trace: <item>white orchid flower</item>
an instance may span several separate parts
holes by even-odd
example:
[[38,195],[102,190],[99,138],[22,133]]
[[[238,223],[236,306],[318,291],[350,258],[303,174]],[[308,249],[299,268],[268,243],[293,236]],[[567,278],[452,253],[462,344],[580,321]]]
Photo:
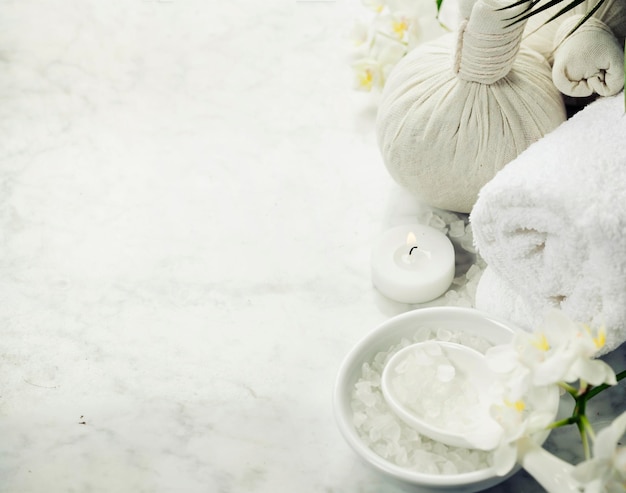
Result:
[[533,369],[533,378],[535,383],[572,382],[579,380],[594,385],[605,383],[612,385],[616,385],[616,376],[610,366],[594,357],[606,342],[606,334],[603,328],[593,329],[589,326],[571,321],[562,312],[555,310],[548,314],[544,324],[547,328],[534,335],[535,339],[532,344],[539,353],[544,353]]
[[381,63],[377,60],[372,58],[365,58],[358,60],[352,64],[355,76],[355,89],[363,91],[370,91],[374,88],[381,88],[384,83],[384,77]]
[[386,0],[386,4],[391,12],[405,12],[409,15],[413,17],[417,15],[421,7],[423,8],[419,1],[413,0]]
[[512,344],[504,344],[506,345],[495,346],[489,349],[486,353],[486,361],[488,366],[495,374],[500,375],[500,385],[506,388],[500,392],[507,394],[507,399],[512,402],[522,399],[532,386],[531,375],[530,369],[519,361],[517,348]]
[[400,43],[395,40],[380,36],[375,36],[371,43],[367,55],[352,64],[356,76],[355,85],[356,89],[364,91],[370,91],[375,88],[380,89],[384,86],[386,79],[393,68],[406,53],[406,46]]
[[362,0],[363,5],[371,11],[369,23],[357,22],[350,33],[350,37],[357,50],[356,56],[359,60],[353,64],[356,77],[356,90],[370,91],[375,88],[380,90],[384,85],[388,75],[397,63],[412,49],[422,42],[422,30],[419,20],[420,16],[424,14],[424,5],[414,0]]
[[[492,417],[504,430],[499,444],[494,453],[494,465],[497,474],[502,475],[508,473],[518,459],[518,443],[525,438],[530,438],[537,433],[545,431],[555,417],[553,408],[554,402],[550,395],[554,396],[554,386],[549,386],[528,388],[523,395],[513,397],[507,388],[500,402],[492,405],[490,411]],[[513,388],[516,395],[519,388]]]
[[377,13],[381,13],[385,8],[387,4],[388,3],[384,0],[362,0],[362,4],[369,9]]
[[421,32],[418,16],[402,11],[395,11],[378,15],[372,23],[372,29],[379,34],[402,43],[407,47],[411,48],[418,44]]
[[618,446],[620,440],[626,431],[626,411],[613,421],[611,425],[598,432],[593,444],[593,458],[583,462],[575,467],[573,475],[576,480],[585,485],[584,493],[626,493],[626,446]]
[[[554,311],[547,316],[541,329],[533,333],[520,332],[515,335],[512,343],[491,348],[486,352],[487,364],[498,377],[499,392],[502,396],[501,402],[492,405],[491,414],[504,430],[503,437],[494,455],[495,461],[494,465],[499,475],[508,472],[516,460],[536,468],[547,455],[542,450],[543,458],[537,462],[535,450],[532,460],[524,457],[532,434],[561,423],[552,423],[554,417],[547,402],[545,391],[554,393],[556,384],[562,386],[576,398],[584,398],[588,385],[617,384],[616,374],[608,364],[593,358],[606,342],[604,329],[593,329],[583,324],[573,322],[560,312]],[[594,443],[594,458],[577,467],[579,477],[587,479],[585,493],[626,493],[626,448],[616,448],[616,444],[626,429],[626,412],[607,430],[600,433]],[[584,429],[583,443],[587,448],[586,435],[594,436],[583,414],[580,418]],[[579,491],[576,481],[572,480],[564,491]],[[579,390],[566,383],[580,381]]]
[[369,9],[377,13],[382,13],[386,8],[391,12],[396,12],[401,11],[410,12],[414,15],[418,9],[419,5],[415,0],[362,0],[362,4]]
[[367,43],[370,38],[370,31],[368,26],[362,21],[355,21],[353,25],[350,33],[350,37],[355,47],[361,46]]
[[381,64],[385,76],[385,80],[392,68],[403,58],[406,53],[406,46],[400,43],[390,40],[377,37],[371,52]]
[[585,384],[599,385],[603,383],[611,385],[616,384],[616,376],[611,367],[603,361],[593,358],[605,344],[606,336],[604,329],[595,329],[572,321],[559,311],[554,311],[549,313],[544,322],[543,328],[533,333],[520,332],[515,335],[512,346],[505,346],[501,348],[494,348],[487,353],[492,362],[491,367],[505,368],[509,372],[515,365],[520,365],[527,370],[523,377],[529,379],[526,385],[547,385],[562,382],[573,382],[580,380]]
[[405,39],[409,30],[412,20],[407,16],[401,13],[395,13],[390,16],[390,22],[391,32],[397,39],[401,40]]

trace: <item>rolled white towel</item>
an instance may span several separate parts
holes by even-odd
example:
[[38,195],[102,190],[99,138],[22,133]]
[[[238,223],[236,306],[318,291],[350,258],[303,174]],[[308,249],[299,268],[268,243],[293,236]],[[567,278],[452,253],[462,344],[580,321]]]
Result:
[[520,294],[506,281],[494,272],[493,268],[487,267],[483,273],[478,283],[475,299],[475,307],[480,310],[491,314],[512,322],[521,329],[531,331],[539,327],[548,310],[549,306],[531,308]]
[[601,99],[591,104],[519,155],[482,188],[471,216],[475,242],[479,252],[496,274],[522,297],[529,309],[539,313],[552,306],[559,306],[567,315],[578,321],[607,328],[607,350],[613,349],[626,339],[626,116],[623,94]]

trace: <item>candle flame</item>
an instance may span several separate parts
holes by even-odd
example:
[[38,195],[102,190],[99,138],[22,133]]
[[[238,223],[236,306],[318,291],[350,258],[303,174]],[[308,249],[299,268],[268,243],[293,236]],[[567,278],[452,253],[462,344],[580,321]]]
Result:
[[407,236],[406,241],[407,247],[416,243],[416,237],[414,233],[413,232],[409,232]]

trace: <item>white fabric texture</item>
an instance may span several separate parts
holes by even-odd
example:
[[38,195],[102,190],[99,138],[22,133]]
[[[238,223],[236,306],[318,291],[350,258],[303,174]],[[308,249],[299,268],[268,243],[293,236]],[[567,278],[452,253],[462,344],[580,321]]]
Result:
[[[548,308],[543,312],[540,310],[534,311],[530,309],[523,296],[518,293],[513,286],[512,286],[494,271],[493,267],[487,267],[483,273],[478,283],[475,298],[475,307],[480,310],[502,318],[511,322],[520,328],[531,331],[539,326]],[[556,303],[548,305],[551,307],[557,306]]]
[[565,120],[565,110],[561,96],[552,83],[550,67],[541,55],[520,45],[523,24],[507,30],[505,19],[511,12],[494,10],[496,5],[504,5],[506,0],[499,2],[480,0],[473,5],[469,19],[462,23],[458,32],[419,46],[400,61],[390,75],[383,91],[377,118],[377,134],[383,160],[392,177],[402,186],[427,204],[438,208],[468,213],[471,209],[480,189],[504,166],[526,148]]
[[457,44],[454,54],[454,70],[460,79],[467,81],[485,84],[493,84],[507,75],[511,70],[520,47],[521,38],[523,33],[523,26],[507,26],[502,11],[495,10],[500,6],[497,1],[491,0],[475,2],[470,11],[469,18],[462,22],[457,33]]
[[563,6],[557,5],[530,18],[527,24],[523,40],[524,44],[542,53],[553,67],[553,82],[563,94],[573,97],[587,97],[592,95],[609,96],[616,94],[623,88],[624,78],[624,56],[623,49],[626,32],[626,0],[606,0],[594,14],[572,34],[568,36],[580,19],[596,5],[597,0],[584,0],[581,4],[554,20],[544,25]]
[[[497,176],[480,191],[479,198],[470,217],[477,249],[494,273],[523,298],[523,302],[534,313],[542,313],[547,307],[558,306],[574,320],[608,328],[607,348],[612,349],[626,340],[626,191],[626,118],[623,93],[592,103],[508,164]],[[493,291],[494,303],[505,303],[498,291]]]
[[624,87],[624,50],[608,26],[598,19],[590,18],[573,33],[567,36],[583,16],[572,16],[562,23],[556,34],[554,42],[555,47],[553,71],[553,81],[557,88],[564,94],[574,97],[587,97],[595,93],[601,96],[610,96],[618,93]]

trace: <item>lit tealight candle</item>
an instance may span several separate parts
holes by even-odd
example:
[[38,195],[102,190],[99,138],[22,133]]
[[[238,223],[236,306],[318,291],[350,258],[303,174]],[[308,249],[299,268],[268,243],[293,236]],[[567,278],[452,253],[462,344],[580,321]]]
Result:
[[454,247],[448,238],[436,229],[421,224],[415,224],[395,227],[384,233],[375,245],[372,252],[372,278],[374,286],[387,297],[403,303],[422,303],[433,300],[443,294],[449,287],[454,277],[455,265]]

